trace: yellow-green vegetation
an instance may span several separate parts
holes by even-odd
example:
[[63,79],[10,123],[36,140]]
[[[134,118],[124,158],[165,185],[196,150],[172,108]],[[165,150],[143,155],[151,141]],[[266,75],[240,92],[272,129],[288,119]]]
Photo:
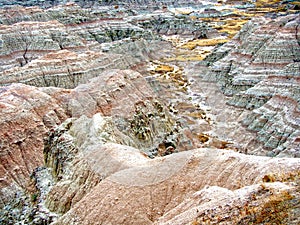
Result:
[[189,116],[196,118],[205,119],[206,117],[206,116],[205,112],[201,111],[195,111],[197,112],[193,112],[186,114]]
[[172,71],[174,71],[174,67],[169,65],[158,65],[155,69],[154,71],[158,73],[174,72]]
[[191,54],[187,53],[184,53],[186,54],[179,54],[175,57],[166,58],[165,60],[166,62],[175,61],[200,61],[204,59],[206,55],[210,54],[209,53],[204,55],[198,55],[190,53]]
[[181,38],[177,36],[169,36],[171,37],[166,37],[166,41],[167,40],[172,43],[172,44],[176,50],[175,52],[175,56],[170,57],[163,59],[164,62],[185,61],[200,61],[204,59],[205,57],[211,53],[211,51],[215,45],[225,43],[230,40],[227,38],[217,38],[205,39],[187,40],[183,38]]
[[[232,7],[230,16],[226,15],[218,17],[201,18],[201,20],[207,22],[212,27],[216,29],[219,33],[223,35],[227,35],[227,38],[219,39],[202,39],[186,41],[178,37],[174,38],[171,36],[169,40],[177,50],[174,57],[172,57],[165,59],[166,62],[175,61],[200,61],[204,59],[212,50],[201,51],[201,47],[212,46],[225,43],[237,34],[243,26],[246,23],[253,17],[262,16],[267,13],[272,12],[278,13],[286,11],[286,3],[280,0],[257,0],[255,3],[254,8],[249,10],[239,9]],[[230,4],[234,5],[237,1],[224,1],[220,0],[216,5]],[[299,1],[295,1],[288,3],[296,5],[300,7]],[[189,15],[192,20],[198,20],[197,16],[193,15]],[[186,12],[179,12],[182,14],[188,14],[191,12],[187,10]],[[247,1],[248,3],[253,2],[251,1]]]
[[170,73],[170,77],[172,81],[176,83],[180,86],[185,86],[187,84],[187,80],[186,79],[183,75],[183,74],[182,70],[179,70],[179,71],[172,73]]
[[289,4],[291,4],[295,5],[300,6],[300,2],[298,1],[294,1]]
[[220,33],[224,33],[228,35],[228,41],[237,33],[239,32],[243,25],[249,21],[252,17],[257,16],[257,12],[252,14],[244,11],[240,11],[235,9],[233,12],[235,16],[227,17],[213,18],[209,18],[203,19],[201,20],[205,21],[210,24],[213,28],[217,29]]
[[240,31],[240,30],[244,24],[248,22],[249,18],[247,19],[227,19],[222,21],[223,24],[221,25],[215,25],[214,28],[218,30],[220,33],[224,33],[228,34],[228,37],[231,38]]
[[222,44],[227,42],[230,40],[226,39],[198,39],[196,40],[188,41],[188,42],[180,46],[180,48],[192,50],[199,46],[199,47],[210,46],[214,46],[218,44]]
[[256,0],[255,5],[257,6],[255,7],[260,7],[271,6],[275,4],[280,2],[282,0]]
[[[197,42],[198,40],[190,41],[186,41],[185,39],[175,36],[171,36],[173,37],[168,37],[167,40],[170,41],[176,50],[175,52],[175,56],[169,57],[162,60],[165,62],[184,61],[200,61],[204,59],[207,55],[211,53],[211,51],[207,49],[201,48],[199,48],[191,50],[190,48],[196,48],[196,43],[192,43],[195,41]],[[188,47],[188,46],[190,42],[191,47]],[[191,46],[194,45],[194,47]]]
[[31,196],[31,200],[32,202],[36,202],[38,198],[38,193],[32,193]]
[[209,140],[209,136],[206,134],[201,133],[201,134],[198,135],[198,138],[201,143],[205,143],[206,142]]
[[[282,1],[278,0],[270,0],[272,1],[266,0],[257,0],[255,4],[257,13],[258,12],[264,13],[273,12],[277,12],[277,13],[286,11],[286,7],[285,4],[282,4]],[[296,0],[295,2],[297,2]]]
[[154,69],[150,70],[150,73],[153,74],[161,74],[160,78],[170,80],[180,86],[186,86],[187,82],[187,81],[184,75],[183,74],[183,68],[177,67],[171,65],[165,64],[154,64]]

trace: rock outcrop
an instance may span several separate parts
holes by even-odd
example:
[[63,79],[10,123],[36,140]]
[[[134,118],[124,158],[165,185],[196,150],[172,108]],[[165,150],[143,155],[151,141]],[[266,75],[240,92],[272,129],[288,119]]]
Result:
[[[1,85],[7,85],[13,82],[19,82],[36,86],[54,86],[68,88],[73,88],[80,83],[84,83],[89,79],[96,76],[105,69],[125,69],[135,67],[150,60],[158,59],[170,51],[170,44],[161,40],[158,34],[176,33],[189,35],[194,37],[199,36],[199,32],[206,32],[207,28],[203,22],[196,22],[186,19],[179,19],[170,14],[160,17],[158,13],[149,17],[147,21],[143,18],[132,16],[128,19],[120,17],[130,14],[126,9],[115,12],[107,13],[107,8],[95,12],[90,9],[83,9],[75,4],[69,4],[64,6],[43,10],[36,7],[28,8],[19,7],[3,9],[1,13],[3,24],[1,30],[1,67]],[[91,61],[92,65],[88,65],[89,69],[85,63]],[[159,26],[154,26],[154,21]],[[100,55],[99,52],[106,52]]]
[[[54,88],[37,88],[20,84],[16,84],[1,88],[1,97],[2,111],[1,130],[2,142],[1,146],[2,154],[1,161],[2,169],[1,173],[2,179],[1,187],[3,192],[1,198],[5,202],[6,187],[14,185],[20,188],[25,188],[27,179],[35,167],[43,166],[43,158],[44,140],[50,131],[69,117],[81,118],[83,130],[90,118],[94,118],[89,122],[97,126],[97,113],[108,118],[104,120],[107,128],[98,127],[95,134],[97,139],[97,132],[102,132],[107,136],[105,140],[140,148],[147,154],[158,154],[158,146],[167,141],[172,142],[174,147],[180,140],[176,139],[176,134],[179,133],[176,123],[165,106],[155,99],[155,95],[146,81],[139,73],[128,70],[123,71],[113,70],[101,74],[99,78],[95,78],[88,84],[79,86],[73,90]],[[85,134],[80,134],[86,142],[85,146],[89,146],[88,137],[93,137],[91,129],[87,129]]]
[[[139,59],[133,59],[129,56],[126,58],[120,54],[105,54],[92,51],[86,51],[82,53],[78,53],[68,50],[62,50],[51,53],[49,53],[38,59],[32,61],[23,67],[16,67],[12,69],[8,69],[2,72],[1,73],[1,84],[6,85],[17,82],[39,87],[49,87],[74,88],[80,84],[88,82],[89,79],[99,76],[104,70],[111,69],[117,69],[115,68],[124,69],[129,68],[139,61]],[[137,46],[144,43],[136,43]]]
[[64,25],[56,21],[50,21],[48,22],[22,22],[11,25],[1,25],[1,71],[17,66],[21,67],[25,65],[31,61],[50,52],[58,51],[62,49],[85,48],[81,38],[74,36],[69,36],[65,29]]
[[[276,183],[268,184],[260,183],[264,181],[288,180],[293,179],[292,171],[299,170],[299,160],[265,158],[253,156],[246,157],[230,151],[224,151],[209,149],[201,149],[173,154],[164,158],[152,160],[140,159],[139,153],[126,148],[118,147],[117,153],[111,152],[114,146],[105,145],[105,147],[91,148],[85,156],[89,158],[86,162],[91,165],[92,171],[96,171],[103,180],[93,188],[78,202],[73,205],[69,212],[59,219],[56,224],[88,224],[97,221],[104,223],[141,224],[153,224],[157,220],[159,225],[163,221],[172,220],[168,224],[180,224],[183,220],[187,223],[198,221],[210,221],[216,224],[222,220],[230,222],[253,221],[268,220],[264,214],[268,207],[274,211],[280,210],[285,207],[285,214],[280,219],[269,215],[270,219],[290,222],[295,225],[298,220],[296,216],[298,212],[296,208],[299,202],[294,205],[292,199],[298,199],[297,187],[290,184],[285,185]],[[119,162],[119,169],[110,175],[105,167],[99,166],[109,162]],[[198,195],[202,197],[194,203],[186,199]],[[49,199],[50,203],[60,198],[56,195],[53,199],[50,193]],[[138,161],[127,159],[129,153],[131,158],[137,157]],[[234,218],[230,217],[233,209],[237,215]],[[216,185],[220,188],[209,188],[205,185],[212,186]],[[216,202],[221,203],[220,207],[215,207]],[[219,209],[223,213],[218,217]],[[210,190],[214,193],[204,194]],[[262,206],[256,207],[258,201]],[[226,205],[227,210],[221,210]],[[63,196],[67,195],[62,191]],[[60,192],[55,190],[56,194]]]
[[[243,108],[250,110],[242,123],[250,130],[257,132],[257,138],[269,152],[267,153],[271,156],[280,156],[287,155],[299,157],[299,145],[295,142],[299,136],[299,123],[298,119],[299,111],[299,56],[300,49],[298,31],[299,15],[292,15],[275,19],[254,19],[242,28],[240,33],[229,42],[225,44],[214,53],[206,59],[211,64],[209,72],[203,75],[205,80],[215,80],[220,86],[223,93],[232,97],[228,101],[229,105]],[[294,146],[290,149],[285,146]]]
[[294,198],[298,198],[297,189],[298,188],[287,186],[277,182],[274,183],[268,183],[250,186],[233,191],[215,186],[208,186],[200,191],[195,193],[189,198],[184,201],[173,210],[172,210],[158,220],[155,224],[201,224],[205,223],[214,224],[251,224],[277,223],[296,224],[298,223],[297,215],[299,212],[298,208],[299,202],[294,202]]
[[14,194],[14,191],[26,188],[30,175],[35,168],[43,165],[43,155],[44,139],[47,135],[47,131],[64,121],[67,117],[65,110],[60,106],[60,102],[36,88],[20,84],[15,84],[8,87],[2,87],[1,90],[1,169],[1,204],[5,204]]

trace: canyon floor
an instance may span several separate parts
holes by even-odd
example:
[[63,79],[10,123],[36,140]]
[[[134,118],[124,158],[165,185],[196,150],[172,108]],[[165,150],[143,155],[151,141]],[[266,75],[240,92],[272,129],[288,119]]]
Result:
[[173,1],[168,0],[98,1],[3,1],[0,6],[0,224],[135,224],[139,225],[188,224],[300,224],[300,5],[298,1]]

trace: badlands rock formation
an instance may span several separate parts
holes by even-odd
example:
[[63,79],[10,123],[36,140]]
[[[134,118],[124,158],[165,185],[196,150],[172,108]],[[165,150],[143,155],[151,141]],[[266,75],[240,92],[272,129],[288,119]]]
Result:
[[[222,91],[227,95],[233,96],[227,103],[236,107],[246,108],[251,111],[242,122],[249,129],[258,133],[258,140],[263,143],[263,148],[272,150],[269,155],[292,155],[299,157],[299,150],[286,146],[297,146],[299,134],[299,81],[300,41],[298,31],[300,19],[299,15],[292,15],[274,20],[259,18],[261,19],[254,19],[242,28],[240,33],[230,42],[225,44],[214,53],[215,57],[222,57],[215,62],[207,61],[211,64],[209,73],[204,75],[205,79],[217,81],[220,86]],[[212,61],[212,56],[208,58]]]
[[0,5],[0,158],[0,224],[236,224],[300,224],[300,123],[299,119],[300,75],[299,3],[295,1],[234,1],[146,1],[139,1],[10,1],[2,1]]

